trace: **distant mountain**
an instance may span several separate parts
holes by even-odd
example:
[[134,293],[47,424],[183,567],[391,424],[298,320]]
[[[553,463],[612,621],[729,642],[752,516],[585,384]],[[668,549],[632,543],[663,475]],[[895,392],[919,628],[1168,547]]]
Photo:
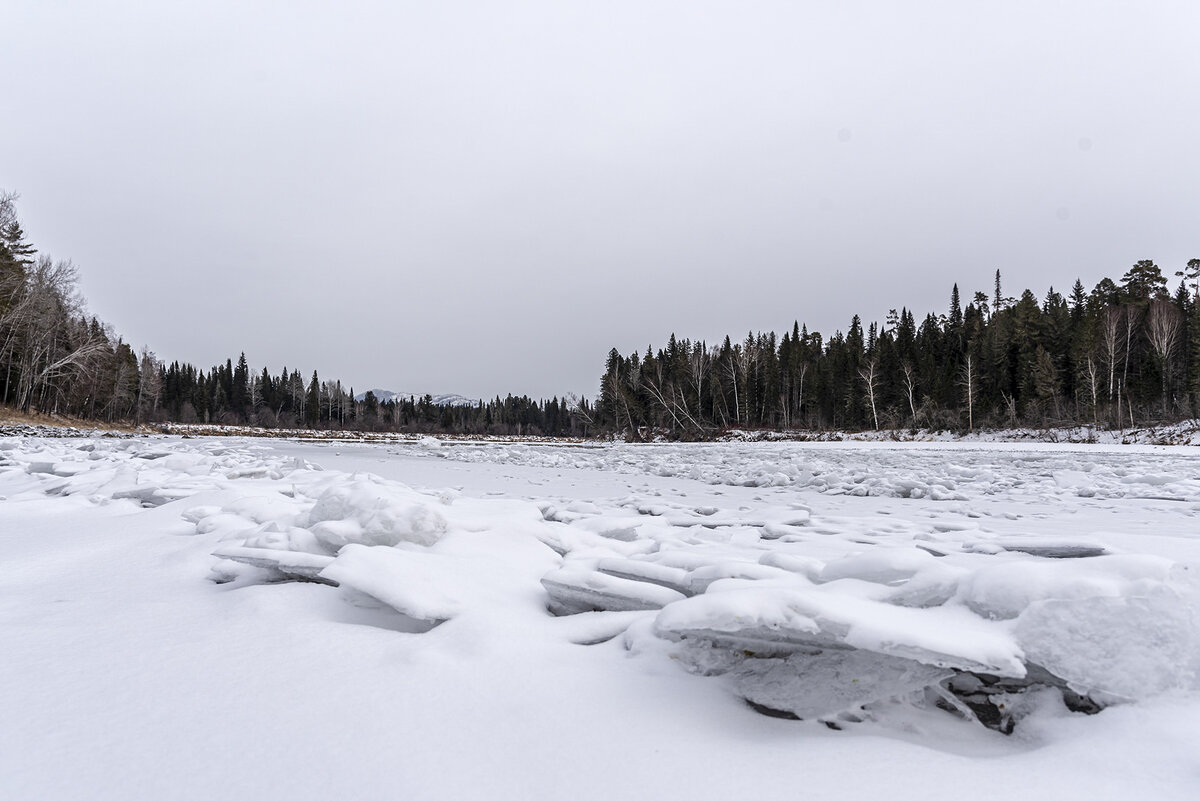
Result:
[[[456,394],[434,394],[430,393],[434,404],[450,406],[475,406],[479,401]],[[395,398],[402,399],[412,398],[417,402],[427,393],[396,392],[389,390],[375,388],[368,391],[373,393],[381,403]],[[355,396],[356,401],[361,401],[365,399],[366,391]]]

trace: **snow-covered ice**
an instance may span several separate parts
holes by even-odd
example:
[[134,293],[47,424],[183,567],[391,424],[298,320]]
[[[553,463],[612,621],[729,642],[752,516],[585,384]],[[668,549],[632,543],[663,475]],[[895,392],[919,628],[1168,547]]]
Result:
[[338,794],[359,798],[727,798],[735,795],[920,798],[1193,798],[1200,764],[1200,450],[1190,447],[967,443],[753,443],[622,445],[439,442],[357,443],[161,438],[130,439],[12,437],[0,440],[1,660],[0,798],[315,798]]

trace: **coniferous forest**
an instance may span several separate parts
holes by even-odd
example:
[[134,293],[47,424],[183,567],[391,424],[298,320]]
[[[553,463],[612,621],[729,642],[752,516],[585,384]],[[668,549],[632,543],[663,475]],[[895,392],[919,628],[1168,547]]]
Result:
[[1040,298],[1029,290],[1008,298],[997,270],[988,291],[977,291],[965,303],[954,285],[944,314],[928,313],[919,323],[910,309],[890,310],[881,324],[852,317],[847,330],[826,338],[796,322],[785,334],[751,333],[739,342],[727,336],[719,345],[671,337],[663,348],[624,356],[615,348],[607,355],[599,399],[499,397],[470,406],[439,406],[430,397],[381,399],[298,369],[252,370],[243,355],[205,370],[176,360],[167,364],[145,348],[137,352],[107,325],[86,313],[73,264],[40,254],[21,228],[13,195],[0,193],[0,403],[22,411],[133,424],[169,422],[463,434],[618,435],[640,439],[654,434],[701,439],[729,429],[862,429],[1097,426],[1119,429],[1200,416],[1200,258],[1167,272],[1150,260],[1137,261],[1117,281],[1106,277],[1088,291],[1078,279],[1066,296],[1051,288]]
[[955,284],[945,314],[928,313],[919,323],[910,309],[890,310],[882,325],[853,316],[847,331],[827,338],[796,323],[780,339],[773,333],[749,333],[741,343],[727,338],[718,346],[671,337],[663,349],[624,357],[615,349],[609,353],[595,414],[601,426],[635,432],[657,429],[700,436],[714,429],[876,429],[925,428],[972,430],[979,427],[1136,426],[1195,417],[1200,406],[1200,259],[1193,259],[1173,275],[1181,280],[1173,293],[1161,268],[1149,260],[1137,261],[1118,282],[1106,277],[1089,291],[1077,280],[1066,296],[1050,288],[1040,300],[1028,289],[1017,298],[1005,296],[998,270],[990,292],[977,291],[965,305]]

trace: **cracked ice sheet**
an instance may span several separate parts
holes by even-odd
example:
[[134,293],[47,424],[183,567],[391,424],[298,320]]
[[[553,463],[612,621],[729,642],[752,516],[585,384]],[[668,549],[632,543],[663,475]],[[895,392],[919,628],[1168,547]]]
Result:
[[[1179,560],[1196,558],[1196,500],[1159,500],[1111,494],[1130,476],[1148,476],[1145,487],[1190,489],[1196,461],[1185,452],[1120,451],[1109,465],[1104,450],[1050,452],[1078,472],[1105,476],[1094,496],[1071,493],[1000,447],[956,457],[962,470],[993,470],[992,484],[958,478],[963,501],[831,493],[811,482],[772,487],[709,483],[706,474],[748,475],[786,456],[742,444],[692,452],[673,445],[675,462],[696,461],[697,478],[638,469],[633,448],[614,461],[580,465],[574,448],[530,456],[509,445],[513,460],[471,461],[402,453],[400,448],[164,439],[134,450],[100,441],[96,470],[76,470],[92,453],[38,441],[36,462],[72,463],[57,473],[0,468],[0,537],[5,557],[0,614],[6,657],[0,661],[0,701],[8,717],[0,742],[0,789],[14,797],[101,798],[209,798],[232,793],[265,798],[317,798],[346,793],[362,798],[733,797],[751,788],[759,794],[907,798],[1189,798],[1193,796],[1200,704],[1179,691],[1084,718],[1046,710],[1010,740],[941,716],[915,716],[887,729],[868,724],[842,733],[756,716],[711,681],[688,675],[652,654],[630,658],[617,640],[584,648],[571,642],[613,633],[567,632],[560,619],[537,616],[539,580],[557,557],[526,531],[539,501],[619,518],[637,505],[716,510],[713,514],[787,524],[793,504],[810,508],[812,533],[763,544],[738,531],[649,525],[658,553],[700,551],[730,568],[739,554],[755,565],[767,554],[819,579],[817,567],[885,548],[941,547],[948,579],[987,560],[1033,560],[1024,554],[968,552],[961,547],[1021,537],[1084,538],[1115,550]],[[330,587],[298,584],[222,587],[204,580],[226,532],[219,525],[203,533],[181,515],[192,506],[229,507],[234,520],[296,514],[292,503],[246,503],[246,498],[316,498],[322,475],[297,470],[296,456],[332,471],[369,471],[453,499],[443,511],[454,534],[442,548],[467,547],[472,530],[508,527],[511,537],[489,554],[504,565],[512,601],[461,616],[427,634],[407,634],[387,609],[352,608]],[[904,471],[905,453],[827,447],[818,451],[827,486]],[[875,598],[855,575],[871,573],[880,589],[928,559],[862,559],[831,572],[833,589]],[[151,509],[116,493],[145,485],[188,493]],[[604,557],[643,558],[649,555],[614,540]],[[168,450],[183,468],[145,457],[155,450]],[[910,462],[937,461],[916,447]]]

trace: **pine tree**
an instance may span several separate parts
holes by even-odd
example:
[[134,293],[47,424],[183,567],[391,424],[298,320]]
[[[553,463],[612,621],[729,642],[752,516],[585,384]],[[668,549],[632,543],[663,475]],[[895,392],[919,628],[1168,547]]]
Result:
[[35,264],[36,247],[26,241],[26,236],[18,220],[14,203],[17,197],[11,193],[0,192],[0,316],[10,307],[14,296],[22,286],[28,274],[28,268]]
[[1162,275],[1161,270],[1152,260],[1140,260],[1133,265],[1122,278],[1124,294],[1131,302],[1143,308],[1154,298],[1166,294],[1166,278]]

